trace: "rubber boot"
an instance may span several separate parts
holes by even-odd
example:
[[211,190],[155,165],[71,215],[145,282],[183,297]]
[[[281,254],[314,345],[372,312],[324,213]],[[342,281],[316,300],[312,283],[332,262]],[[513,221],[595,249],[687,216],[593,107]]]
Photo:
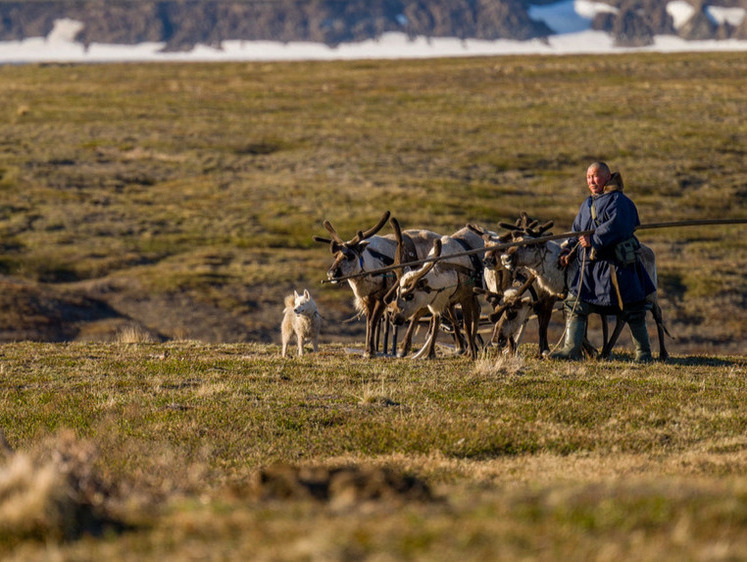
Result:
[[568,317],[566,327],[564,345],[560,351],[550,354],[550,358],[554,359],[569,360],[579,360],[583,358],[582,347],[582,343],[586,333],[587,317],[573,314]]
[[653,361],[649,336],[645,320],[645,310],[633,312],[629,314],[626,320],[629,325],[635,349],[635,361],[638,363],[649,363]]

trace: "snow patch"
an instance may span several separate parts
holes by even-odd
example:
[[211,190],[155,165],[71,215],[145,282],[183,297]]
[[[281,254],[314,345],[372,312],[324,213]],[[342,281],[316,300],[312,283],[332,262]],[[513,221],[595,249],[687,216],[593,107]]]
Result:
[[666,5],[666,11],[673,19],[673,24],[676,30],[677,29],[681,28],[693,15],[695,11],[694,6],[683,0],[673,0]]
[[84,28],[84,24],[79,21],[66,18],[55,20],[52,31],[48,35],[46,39],[49,43],[54,43],[73,42],[77,34]]
[[[74,42],[74,38],[83,27],[83,23],[70,19],[58,19],[47,38],[30,38],[19,41],[0,42],[0,63],[63,62],[235,61],[346,60],[547,54],[606,54],[630,52],[747,51],[747,41],[730,40],[708,41],[688,41],[672,36],[657,36],[651,46],[635,48],[618,47],[608,33],[590,30],[591,21],[597,13],[617,11],[605,4],[588,0],[562,0],[550,5],[530,7],[529,12],[533,19],[543,21],[557,33],[548,37],[524,41],[502,40],[489,41],[473,39],[410,37],[403,33],[387,33],[378,38],[331,47],[321,43],[224,40],[220,49],[198,44],[189,52],[163,52],[164,43],[143,43],[136,45],[117,45],[94,43],[87,46]],[[674,0],[667,4],[667,11],[673,18],[676,27],[682,26],[695,12],[691,5],[683,0]],[[716,21],[739,25],[745,16],[745,9],[708,7],[708,13]]]
[[712,20],[719,24],[727,23],[737,28],[744,21],[747,11],[743,8],[730,8],[714,6],[706,6],[706,12]]

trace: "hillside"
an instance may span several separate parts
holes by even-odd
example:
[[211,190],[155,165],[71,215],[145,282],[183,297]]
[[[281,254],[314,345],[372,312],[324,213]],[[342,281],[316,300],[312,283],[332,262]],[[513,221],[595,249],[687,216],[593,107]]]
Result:
[[[189,50],[197,44],[219,47],[226,40],[308,41],[333,45],[376,38],[387,32],[402,32],[410,36],[525,40],[545,37],[554,32],[545,23],[533,20],[528,10],[532,3],[512,0],[389,0],[372,4],[366,0],[316,0],[305,2],[293,0],[256,1],[200,0],[180,1],[132,0],[43,0],[28,2],[3,0],[0,4],[0,41],[47,36],[58,19],[67,18],[82,22],[84,26],[75,39],[85,44],[96,43],[134,44],[144,42],[164,42],[166,50]],[[621,46],[651,45],[654,35],[669,34],[692,40],[737,38],[747,40],[747,19],[736,25],[716,22],[706,14],[708,3],[698,3],[689,21],[676,29],[667,8],[668,0],[614,0],[608,3],[614,10],[605,10],[593,17],[592,28],[610,33]],[[745,0],[719,0],[715,7],[745,7]]]
[[[209,342],[277,342],[284,295],[295,289],[310,288],[325,316],[323,342],[362,342],[362,322],[343,322],[355,315],[349,288],[320,284],[332,260],[327,246],[312,242],[312,236],[326,234],[321,221],[330,220],[344,238],[374,224],[387,208],[407,228],[426,228],[449,234],[470,221],[494,229],[524,212],[556,222],[555,233],[567,230],[585,193],[583,174],[589,162],[602,157],[621,173],[644,222],[699,218],[745,218],[745,59],[740,53],[596,57],[510,57],[455,60],[313,63],[32,65],[0,67],[0,85],[5,123],[0,144],[0,271],[2,275],[1,340],[111,341],[134,327],[155,339],[193,339]],[[747,253],[743,226],[652,231],[640,237],[656,251],[661,304],[674,339],[669,345],[671,353],[743,353],[747,327]],[[561,336],[559,318],[552,327],[553,342]]]

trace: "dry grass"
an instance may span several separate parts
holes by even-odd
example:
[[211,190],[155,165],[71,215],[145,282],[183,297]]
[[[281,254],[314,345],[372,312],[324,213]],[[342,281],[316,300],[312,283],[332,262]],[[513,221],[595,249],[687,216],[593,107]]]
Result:
[[475,373],[481,377],[496,376],[494,377],[522,375],[524,362],[521,356],[517,355],[502,354],[497,357],[488,354],[484,354],[475,361]]
[[[254,344],[209,345],[185,341],[162,344],[7,344],[1,347],[4,391],[0,395],[0,423],[13,449],[0,464],[2,478],[0,551],[6,559],[36,558],[47,549],[61,559],[134,557],[140,559],[196,557],[224,553],[227,558],[340,560],[381,555],[393,559],[568,558],[579,552],[590,558],[649,556],[666,559],[722,557],[738,559],[745,555],[747,446],[744,358],[674,356],[671,364],[634,365],[629,358],[572,365],[538,360],[524,347],[521,358],[483,357],[476,363],[457,356],[428,361],[391,360],[365,361],[337,346],[325,346],[319,354],[291,362],[280,359],[279,347]],[[422,482],[434,501],[411,500],[406,482]],[[90,518],[54,515],[82,506]],[[257,490],[257,478],[268,471],[267,488]],[[70,540],[103,533],[105,540]],[[67,503],[56,504],[63,490]]]
[[5,535],[52,537],[64,536],[63,530],[66,518],[70,516],[71,506],[67,503],[68,495],[63,478],[54,465],[35,466],[26,454],[17,454],[12,456],[0,475],[0,518],[1,532]]
[[140,325],[129,325],[122,328],[117,334],[115,341],[122,344],[155,343],[158,339]]
[[[35,338],[80,343],[0,345],[0,425],[15,451],[1,462],[0,555],[4,559],[225,559],[286,560],[747,559],[745,329],[745,239],[740,228],[656,231],[641,237],[657,252],[664,315],[675,336],[670,363],[636,366],[625,338],[613,361],[557,365],[536,360],[529,344],[518,359],[485,355],[476,362],[448,355],[432,361],[365,360],[345,352],[341,342],[362,342],[362,323],[340,323],[352,315],[350,291],[318,283],[330,261],[329,250],[310,241],[328,218],[346,238],[390,209],[403,225],[450,232],[471,221],[490,228],[524,210],[567,229],[584,194],[582,173],[589,161],[604,158],[621,171],[644,221],[741,216],[744,208],[746,61],[735,53],[598,57],[526,57],[338,63],[42,66],[0,67],[6,126],[0,144],[0,273],[4,273],[0,322],[5,342]],[[365,484],[385,474],[410,475],[427,484],[437,501],[351,501],[263,500],[247,489],[260,471],[281,462],[299,482],[304,470],[330,475],[347,466],[351,480]],[[282,362],[277,345],[283,295],[302,285],[311,288],[326,318],[321,354]],[[561,335],[555,321],[550,340]]]
[[[321,221],[328,218],[346,238],[372,223],[389,208],[405,228],[424,227],[448,234],[470,221],[491,228],[525,210],[538,217],[555,219],[557,232],[568,227],[584,194],[583,171],[589,161],[604,158],[621,171],[645,222],[691,218],[739,217],[744,207],[745,62],[738,53],[551,57],[514,57],[409,61],[59,66],[7,66],[0,69],[0,87],[7,124],[0,150],[0,184],[4,203],[0,210],[0,272],[25,281],[37,281],[41,313],[16,330],[11,307],[5,307],[6,342],[24,338],[35,329],[40,339],[111,341],[129,319],[164,337],[219,342],[278,341],[277,314],[284,294],[296,286],[311,287],[326,317],[327,341],[361,341],[362,325],[339,322],[353,315],[350,290],[318,284],[330,262],[328,249],[311,241],[312,234],[325,234]],[[746,253],[741,226],[652,232],[641,237],[657,251],[664,313],[678,339],[671,350],[690,353],[739,352],[745,339],[744,313],[722,320],[724,307],[744,311]],[[81,321],[51,335],[46,318],[65,307],[55,299],[62,284],[69,294],[89,296],[111,308],[92,311],[90,301],[77,312]]]

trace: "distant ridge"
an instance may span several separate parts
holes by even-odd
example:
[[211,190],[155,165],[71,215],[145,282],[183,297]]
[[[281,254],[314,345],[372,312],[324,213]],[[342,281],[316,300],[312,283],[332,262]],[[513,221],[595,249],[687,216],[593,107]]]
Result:
[[[190,51],[196,44],[217,47],[228,40],[295,42],[302,41],[325,44],[330,46],[379,38],[386,33],[399,32],[411,37],[448,38],[491,40],[506,39],[522,41],[546,38],[556,32],[546,22],[531,18],[533,5],[523,0],[383,0],[373,3],[368,0],[113,0],[48,0],[16,1],[0,0],[0,41],[17,41],[33,37],[48,37],[58,19],[72,19],[82,24],[74,39],[83,45],[98,44],[134,45],[141,43],[163,43],[163,51]],[[717,21],[708,13],[709,4],[703,3],[691,7],[692,15],[677,27],[668,7],[671,3],[688,5],[684,0],[613,0],[603,3],[594,3],[582,0],[581,4],[605,7],[592,13],[591,29],[610,33],[617,45],[638,47],[652,44],[656,35],[670,35],[689,40],[747,39],[747,18],[742,17],[740,22]],[[721,0],[717,7],[739,11],[747,7],[747,0]],[[534,6],[550,3],[539,1]]]

